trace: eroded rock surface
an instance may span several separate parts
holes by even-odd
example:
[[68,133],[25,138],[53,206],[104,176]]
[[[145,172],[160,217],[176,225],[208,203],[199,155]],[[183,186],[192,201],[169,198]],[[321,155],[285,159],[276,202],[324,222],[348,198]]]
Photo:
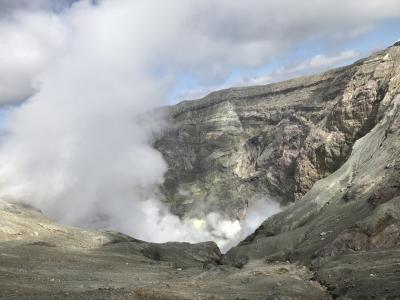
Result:
[[[328,286],[332,296],[355,299],[396,299],[400,297],[400,289],[397,285],[400,281],[399,229],[400,225],[400,168],[398,168],[400,155],[400,96],[395,96],[391,101],[385,115],[369,133],[355,143],[350,157],[336,172],[317,182],[301,200],[263,223],[261,227],[238,246],[230,250],[224,259],[226,263],[235,265],[238,260],[244,257],[249,261],[262,259],[269,260],[288,261],[305,265],[316,271],[316,278],[323,284]],[[398,77],[394,77],[389,84],[395,83]]]
[[285,204],[298,200],[319,180],[335,172],[349,157],[354,142],[370,131],[381,119],[390,108],[399,86],[400,47],[394,46],[347,67],[327,72],[321,75],[301,78],[264,86],[234,88],[212,93],[199,101],[187,101],[166,109],[171,126],[156,139],[155,146],[163,155],[169,166],[162,192],[175,213],[179,215],[206,213],[210,211],[224,212],[232,218],[242,218],[249,203],[256,198],[270,196]]

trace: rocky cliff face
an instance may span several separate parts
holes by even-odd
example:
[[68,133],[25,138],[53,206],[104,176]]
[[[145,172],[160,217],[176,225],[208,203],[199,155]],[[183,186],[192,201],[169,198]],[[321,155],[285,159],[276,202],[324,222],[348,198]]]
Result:
[[199,101],[184,102],[173,107],[162,109],[168,113],[171,126],[158,136],[154,144],[163,154],[170,167],[161,193],[178,215],[200,215],[212,210],[222,212],[239,219],[245,215],[247,206],[256,198],[270,196],[284,203],[294,202],[283,211],[267,220],[251,235],[223,256],[214,242],[197,244],[179,243],[151,244],[114,232],[80,230],[55,224],[33,208],[0,200],[0,299],[80,299],[84,298],[145,299],[400,299],[400,44],[386,49],[350,66],[315,76],[264,86],[226,90],[214,93]]
[[175,213],[179,215],[206,213],[213,210],[224,212],[232,218],[242,218],[250,202],[259,197],[271,197],[285,204],[299,200],[318,180],[335,172],[347,159],[351,153],[354,142],[370,131],[387,112],[399,87],[399,71],[400,57],[398,45],[375,54],[350,66],[327,72],[321,75],[301,78],[271,85],[242,88],[234,88],[212,93],[199,101],[187,101],[166,109],[171,126],[158,137],[154,145],[163,155],[169,166],[162,192]]
[[235,264],[241,261],[248,261],[260,259],[297,262],[316,270],[316,278],[330,289],[332,297],[346,296],[352,299],[367,299],[378,298],[397,299],[400,295],[399,285],[400,277],[400,159],[400,96],[396,96],[391,103],[389,112],[385,116],[369,133],[355,143],[352,153],[344,165],[330,176],[317,182],[303,198],[292,206],[263,223],[261,227],[238,246],[230,250],[225,257],[225,263]]
[[[347,297],[351,299],[371,299],[376,298],[397,299],[400,295],[398,284],[400,280],[400,144],[400,96],[398,90],[400,86],[399,47],[393,47],[388,50],[372,57],[364,62],[368,66],[380,62],[373,70],[373,74],[364,86],[359,86],[359,91],[368,95],[375,84],[375,78],[385,78],[385,89],[375,95],[381,95],[369,106],[368,96],[359,101],[350,94],[343,99],[327,120],[331,127],[345,132],[357,127],[362,136],[354,144],[348,159],[339,169],[329,176],[315,183],[311,189],[297,202],[281,213],[264,222],[258,230],[226,255],[225,262],[235,264],[239,261],[250,261],[254,259],[280,260],[300,263],[316,270],[316,278],[328,288],[333,297]],[[364,116],[363,107],[369,107],[370,113]],[[361,114],[363,122],[356,121]],[[352,121],[351,116],[358,117]]]

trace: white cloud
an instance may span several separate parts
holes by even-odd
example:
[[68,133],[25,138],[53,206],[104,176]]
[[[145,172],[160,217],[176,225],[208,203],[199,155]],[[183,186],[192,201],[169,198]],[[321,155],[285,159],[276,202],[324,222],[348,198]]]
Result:
[[302,62],[292,65],[288,65],[260,76],[244,76],[228,84],[216,85],[212,85],[183,92],[183,93],[176,95],[175,99],[198,99],[205,96],[212,91],[224,89],[234,86],[238,87],[259,85],[263,85],[281,81],[300,76],[314,74],[336,67],[346,64],[348,64],[362,57],[362,53],[353,50],[349,50],[330,55],[318,54]]
[[303,62],[296,66],[285,70],[286,73],[302,72],[312,70],[312,71],[319,70],[326,68],[330,68],[330,67],[339,65],[349,61],[357,59],[361,57],[361,53],[354,51],[350,50],[341,52],[337,55],[329,56],[323,54],[319,54],[304,62]]
[[66,30],[57,17],[41,12],[27,12],[14,15],[13,20],[5,19],[0,19],[0,104],[8,104],[25,100],[34,93],[38,86],[35,86],[35,79],[54,55],[56,51],[58,51],[64,46],[64,42],[66,35]]
[[24,10],[22,11],[33,10],[59,10],[67,6],[77,0],[1,0],[0,5],[0,15],[8,15],[14,13],[15,11],[19,11]]
[[[107,9],[111,15],[123,6],[133,17],[119,33],[105,31],[110,21],[103,19],[97,25],[98,31],[107,34],[115,34],[136,35],[144,46],[137,44],[137,50],[148,46],[151,50],[146,60],[159,61],[152,67],[161,69],[172,77],[177,73],[191,73],[207,84],[221,82],[232,68],[248,68],[260,66],[284,54],[303,41],[309,41],[315,38],[324,38],[335,43],[345,42],[358,36],[373,27],[377,21],[387,18],[400,16],[400,2],[396,0],[377,1],[373,0],[366,1],[356,0],[345,1],[338,5],[337,1],[303,1],[300,6],[296,0],[273,1],[253,0],[188,1],[178,0],[154,1],[138,1],[104,0],[100,2],[98,11]],[[8,79],[0,78],[0,103],[7,103],[20,100],[33,92],[32,79],[43,69],[43,65],[56,49],[46,47],[61,37],[45,34],[47,30],[54,30],[53,26],[42,24],[40,32],[31,32],[30,27],[24,24],[24,18],[4,18],[0,25],[2,50],[0,68],[0,74],[7,73],[11,75]],[[64,3],[68,1],[56,1],[42,0],[30,1],[21,0],[0,2],[0,10],[9,12],[8,16],[22,13],[17,8],[31,8],[30,13],[45,14],[49,18],[50,11],[38,11],[37,8],[48,8],[57,3]],[[15,53],[15,49],[26,49],[22,57],[10,57],[9,53]],[[89,0],[72,6],[74,11],[79,7],[88,6]],[[19,66],[10,71],[11,61]],[[67,14],[52,17],[65,20]],[[125,16],[122,14],[116,23],[121,23]],[[13,37],[20,35],[21,39],[17,42]],[[93,6],[83,11],[94,10]],[[116,29],[112,25],[109,30]],[[124,45],[115,45],[120,48]]]
[[349,50],[330,55],[318,54],[302,62],[292,65],[288,65],[261,76],[244,77],[232,84],[236,86],[241,86],[262,85],[274,82],[277,82],[300,76],[315,74],[332,68],[351,63],[356,60],[362,57],[362,53],[353,50]]

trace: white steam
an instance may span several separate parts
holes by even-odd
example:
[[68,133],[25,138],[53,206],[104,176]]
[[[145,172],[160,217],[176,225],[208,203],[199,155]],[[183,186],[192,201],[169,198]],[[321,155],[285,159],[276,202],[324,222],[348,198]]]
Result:
[[[301,45],[304,41],[325,40],[336,45],[355,38],[382,19],[400,16],[400,4],[398,0],[387,0],[384,5],[374,0],[348,0],[338,5],[336,0],[316,1],[303,1],[301,6],[296,0],[190,0],[84,0],[75,2],[68,0],[1,0],[0,5],[0,106],[17,105],[9,112],[3,130],[7,133],[1,137],[0,154],[0,196],[16,199],[32,204],[63,223],[92,227],[105,227],[119,230],[145,240],[161,242],[169,240],[190,241],[216,240],[225,250],[251,232],[266,218],[280,209],[277,204],[268,200],[254,202],[247,212],[247,218],[241,222],[227,219],[215,212],[202,219],[181,219],[169,213],[152,192],[163,180],[166,165],[160,154],[150,146],[151,132],[163,126],[162,116],[145,114],[155,108],[166,104],[176,85],[184,83],[183,91],[191,89],[191,79],[204,86],[219,85],[234,71],[257,68]],[[337,62],[331,54],[303,66],[305,68]]]
[[[137,238],[157,242],[178,241],[197,242],[214,240],[219,246],[223,252],[234,246],[253,232],[259,227],[261,223],[269,217],[281,211],[280,205],[274,201],[264,199],[260,199],[253,202],[247,211],[245,219],[240,222],[237,220],[232,221],[215,212],[209,213],[204,219],[194,218],[186,218],[182,220],[176,216],[172,215],[161,205],[159,201],[149,200],[142,202],[140,207],[142,216],[140,226],[140,230],[133,235]],[[133,219],[128,219],[124,220],[120,219],[118,226],[128,232],[133,228],[138,228],[137,220]]]
[[[223,56],[217,44],[211,49],[186,45],[187,57],[173,53],[173,45],[179,48],[180,37],[187,35],[186,41],[193,38],[186,25],[197,11],[182,1],[164,1],[156,3],[162,14],[149,19],[155,6],[148,1],[106,0],[95,6],[89,1],[76,2],[71,9],[60,15],[39,11],[18,12],[0,28],[10,35],[8,49],[11,57],[9,69],[23,65],[28,66],[29,72],[13,72],[22,78],[11,78],[24,89],[9,87],[2,95],[5,103],[33,92],[32,81],[38,92],[10,113],[6,120],[0,152],[0,196],[19,200],[32,204],[62,223],[89,227],[114,229],[148,241],[161,242],[170,240],[196,242],[214,239],[224,248],[248,234],[267,216],[279,210],[276,204],[263,208],[263,215],[259,216],[249,211],[249,218],[242,224],[224,218],[217,213],[211,213],[204,219],[181,219],[169,213],[151,191],[162,182],[166,167],[161,155],[150,146],[152,131],[162,127],[162,116],[148,115],[148,111],[164,104],[174,83],[170,75],[172,71],[167,59],[172,56],[173,66],[184,67],[217,60]],[[245,53],[250,47],[242,46]]]

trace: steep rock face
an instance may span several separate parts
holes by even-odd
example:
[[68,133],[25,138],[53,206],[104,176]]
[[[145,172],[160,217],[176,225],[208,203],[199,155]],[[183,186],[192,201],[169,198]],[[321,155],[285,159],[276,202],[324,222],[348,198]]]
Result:
[[275,84],[245,88],[235,88],[212,93],[199,101],[187,101],[166,109],[170,126],[159,135],[154,145],[163,155],[169,166],[162,192],[174,212],[179,215],[206,213],[213,210],[226,213],[232,218],[243,218],[248,204],[256,198],[270,196],[283,203],[289,203],[299,199],[319,180],[336,171],[348,158],[355,141],[370,131],[383,116],[390,106],[397,91],[400,59],[400,47],[394,46],[352,65],[328,72],[321,75],[301,78]]
[[[394,299],[400,296],[398,285],[400,281],[399,269],[400,263],[400,231],[400,94],[390,101],[390,108],[380,122],[367,134],[355,143],[351,155],[344,165],[331,175],[317,182],[301,200],[263,223],[261,227],[238,246],[230,250],[225,257],[225,263],[235,264],[239,261],[250,261],[254,259],[279,260],[295,262],[309,266],[316,271],[316,278],[330,289],[332,296],[356,299],[383,298]],[[399,86],[400,76],[394,76],[388,85]]]

